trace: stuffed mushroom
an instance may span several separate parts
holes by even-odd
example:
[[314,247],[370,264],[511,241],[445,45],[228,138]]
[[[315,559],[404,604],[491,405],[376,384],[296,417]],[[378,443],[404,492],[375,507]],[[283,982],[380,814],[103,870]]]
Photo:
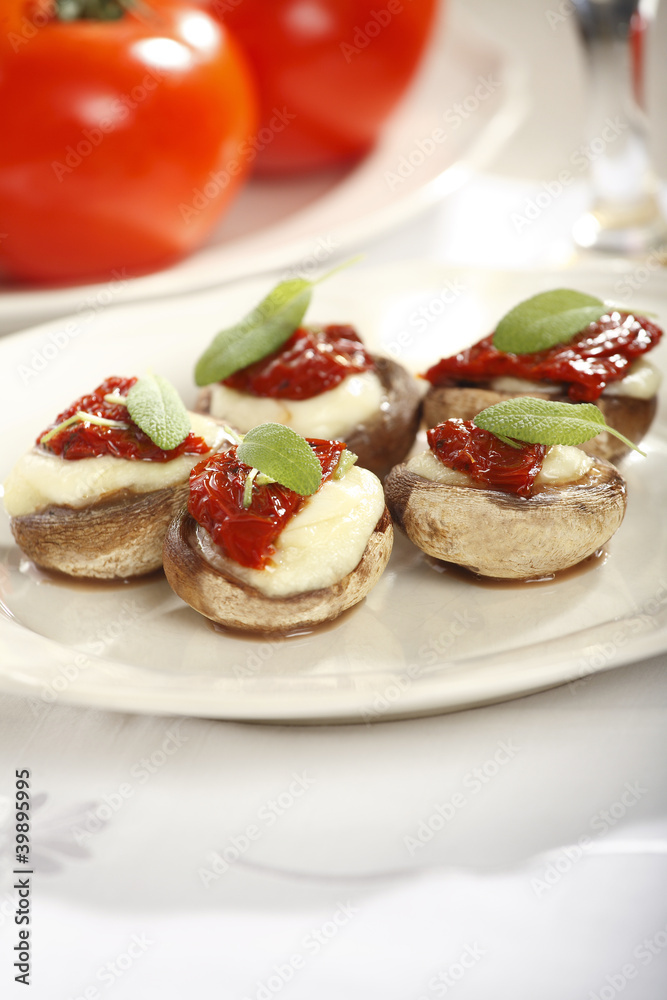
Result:
[[509,443],[467,421],[451,418],[427,432],[428,449],[393,469],[385,483],[387,503],[394,521],[418,547],[432,557],[460,565],[478,575],[506,579],[530,579],[551,575],[579,563],[602,547],[620,526],[626,509],[626,484],[618,470],[605,460],[593,458],[576,447]]
[[[128,398],[138,379],[111,377],[67,408],[37,439],[34,447],[14,466],[4,486],[4,503],[17,544],[38,566],[76,577],[103,579],[135,577],[160,568],[166,528],[187,497],[189,475],[193,466],[222,445],[226,438],[220,426],[212,419],[187,412],[165,380],[149,376],[145,381],[159,394],[160,388],[168,394],[181,425],[175,436],[182,439],[171,447],[162,447],[129,415]],[[153,432],[165,445],[174,443]]]
[[353,457],[341,442],[311,439],[305,444],[322,468],[314,491],[304,496],[240,460],[237,446],[200,464],[192,471],[188,503],[169,528],[164,545],[164,570],[174,591],[197,611],[227,628],[261,633],[286,632],[314,626],[334,618],[363,599],[379,579],[389,559],[393,540],[393,530],[380,482],[372,473],[353,464]]
[[413,443],[420,420],[422,391],[418,380],[397,362],[368,352],[355,329],[350,324],[302,325],[308,299],[298,310],[283,310],[287,317],[274,321],[273,313],[295,283],[300,288],[298,281],[279,284],[261,304],[236,326],[217,335],[197,363],[194,374],[197,384],[204,387],[197,408],[231,425],[242,434],[263,421],[284,424],[304,436],[344,440],[357,456],[358,464],[382,478],[393,465],[404,458]]
[[[645,356],[662,338],[662,329],[645,317],[606,306],[599,300],[565,289],[536,296],[516,307],[499,323],[495,333],[453,356],[442,359],[426,371],[424,378],[432,384],[424,400],[424,415],[427,426],[431,427],[454,416],[469,420],[482,410],[501,401],[528,396],[561,402],[593,402],[601,411],[607,424],[636,445],[649,429],[657,408],[657,394],[661,379],[659,371]],[[628,452],[628,445],[606,431],[580,446],[588,453],[614,462]],[[543,305],[566,295],[600,303],[600,307],[584,306],[579,313],[571,311],[573,318],[569,326],[561,325],[563,312],[551,316],[538,312]],[[545,327],[549,335],[549,319],[555,334],[544,339]],[[503,336],[503,324],[510,326],[510,337]],[[587,315],[597,316],[585,323]],[[499,346],[514,343],[522,346]]]

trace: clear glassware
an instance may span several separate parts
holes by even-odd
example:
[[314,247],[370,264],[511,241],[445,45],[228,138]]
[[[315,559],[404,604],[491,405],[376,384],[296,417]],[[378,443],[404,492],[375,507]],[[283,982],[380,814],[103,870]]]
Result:
[[574,241],[582,248],[628,255],[644,254],[656,247],[667,247],[667,221],[663,215],[658,194],[658,182],[650,163],[647,138],[647,121],[643,105],[646,31],[654,17],[659,0],[574,0],[573,5],[588,61],[590,110],[589,125],[590,143],[595,155],[591,163],[592,201],[590,210],[576,222],[574,229]]

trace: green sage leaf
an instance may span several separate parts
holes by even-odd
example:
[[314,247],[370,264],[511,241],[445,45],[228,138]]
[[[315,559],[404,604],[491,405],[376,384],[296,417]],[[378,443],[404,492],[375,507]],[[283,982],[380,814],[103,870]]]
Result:
[[276,423],[264,423],[248,431],[237,450],[238,459],[291,490],[303,496],[313,495],[319,488],[322,478],[321,464],[306,440],[290,428]]
[[499,350],[509,353],[520,354],[540,351],[571,340],[574,335],[605,314],[609,308],[601,299],[578,291],[567,289],[559,289],[538,294],[520,303],[504,316],[497,325],[492,344]]
[[611,434],[639,453],[644,454],[632,442],[607,424],[601,410],[591,402],[578,404],[550,401],[527,396],[504,401],[486,408],[474,417],[473,421],[476,426],[489,431],[504,440],[508,438],[530,444],[541,444],[549,446],[558,444],[575,446],[591,439],[603,431]]
[[311,299],[312,283],[306,279],[297,278],[280,283],[249,313],[237,324],[218,333],[196,364],[194,376],[197,385],[202,386],[223,380],[235,372],[261,359],[279,348],[300,325]]
[[166,451],[172,450],[184,441],[191,431],[190,418],[176,389],[168,380],[158,375],[150,374],[140,378],[130,389],[126,398],[127,408],[132,419],[150,438],[159,447]]
[[262,301],[236,324],[219,332],[197,362],[194,375],[196,384],[201,387],[221,381],[238,371],[260,360],[280,348],[301,324],[311,300],[313,287],[355,262],[358,257],[344,262],[315,280],[296,278],[285,280],[276,285]]

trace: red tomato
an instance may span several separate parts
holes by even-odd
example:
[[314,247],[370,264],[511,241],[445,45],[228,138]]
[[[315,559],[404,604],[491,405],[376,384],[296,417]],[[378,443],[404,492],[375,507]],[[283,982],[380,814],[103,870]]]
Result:
[[0,269],[14,280],[57,282],[111,278],[113,271],[131,275],[156,269],[188,253],[204,240],[249,170],[248,160],[240,152],[257,125],[254,87],[242,55],[223,27],[199,8],[179,0],[147,0],[116,20],[56,21],[25,0],[1,0],[5,8],[0,16],[0,101],[3,133],[0,155]]
[[207,7],[234,32],[243,45],[257,77],[262,118],[256,144],[258,168],[265,172],[286,172],[318,168],[361,156],[375,143],[380,127],[401,97],[417,65],[433,21],[438,0],[207,0]]

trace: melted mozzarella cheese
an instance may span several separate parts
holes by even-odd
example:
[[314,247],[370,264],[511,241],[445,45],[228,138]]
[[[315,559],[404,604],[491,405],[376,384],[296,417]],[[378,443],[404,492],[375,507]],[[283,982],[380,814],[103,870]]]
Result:
[[562,386],[559,384],[553,384],[546,382],[539,382],[512,376],[500,376],[490,380],[490,387],[493,391],[511,393],[539,393],[549,395],[558,395],[562,394]]
[[[652,363],[643,357],[638,357],[631,365],[626,376],[622,379],[608,384],[602,394],[608,396],[623,396],[640,399],[649,399],[657,394],[662,378],[661,373]],[[538,393],[550,395],[562,394],[562,385],[545,382],[537,382],[511,376],[496,377],[490,381],[490,388],[497,392],[520,393]]]
[[593,459],[577,447],[558,445],[554,445],[549,448],[543,461],[542,467],[535,481],[537,485],[561,485],[576,481],[584,476],[590,469],[593,464]]
[[357,425],[365,422],[381,408],[385,398],[384,390],[375,372],[364,372],[348,376],[335,387],[309,399],[301,400],[278,399],[270,397],[259,397],[232,389],[222,384],[212,386],[210,410],[212,416],[223,419],[243,433],[262,422],[275,422],[289,426],[303,436],[331,439],[342,439]]
[[[549,448],[545,456],[540,472],[535,481],[536,485],[563,485],[578,480],[588,472],[593,463],[593,459],[578,448],[568,446],[556,445]],[[444,464],[429,450],[412,457],[407,464],[408,470],[427,479],[448,485],[469,486],[473,484],[473,480],[466,474],[450,468]]]
[[649,399],[656,395],[660,387],[662,377],[660,372],[650,361],[640,356],[631,365],[626,376],[621,380],[608,384],[603,394],[609,396],[623,396],[640,399]]
[[[4,487],[4,503],[7,513],[14,517],[30,514],[50,505],[77,507],[83,507],[95,502],[103,495],[125,489],[137,493],[154,491],[186,482],[194,465],[203,460],[207,455],[183,455],[165,463],[137,460],[129,460],[109,455],[104,455],[70,461],[36,448],[22,457],[9,474]],[[195,435],[202,437],[212,449],[219,447],[226,435],[213,419],[190,412],[191,426]]]
[[203,556],[213,567],[232,575],[269,597],[285,597],[331,586],[355,569],[363,554],[372,533],[384,510],[385,502],[381,483],[370,471],[354,466],[339,480],[330,480],[306,502],[302,509],[289,521],[277,539],[276,551],[267,567],[261,570],[245,567],[225,557],[206,530],[198,526],[197,535]]

